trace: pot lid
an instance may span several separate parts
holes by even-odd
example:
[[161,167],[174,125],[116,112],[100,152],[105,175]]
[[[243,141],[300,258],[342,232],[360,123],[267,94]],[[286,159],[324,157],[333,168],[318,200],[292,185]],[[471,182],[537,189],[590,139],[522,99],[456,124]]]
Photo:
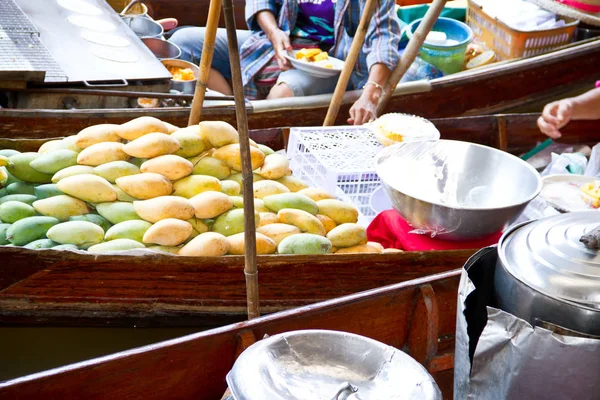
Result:
[[519,226],[506,233],[500,241],[499,256],[507,271],[513,276],[528,286],[546,295],[559,300],[576,303],[581,306],[600,309],[600,252],[589,249],[580,241],[580,237],[600,226],[600,211],[587,211],[563,214],[542,219]]

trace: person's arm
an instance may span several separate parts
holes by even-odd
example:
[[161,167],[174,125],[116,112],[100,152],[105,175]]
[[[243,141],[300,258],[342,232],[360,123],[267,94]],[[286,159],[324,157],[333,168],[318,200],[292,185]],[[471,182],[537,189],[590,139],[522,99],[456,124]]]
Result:
[[561,137],[560,129],[567,125],[572,120],[587,120],[600,119],[600,88],[596,88],[579,96],[565,99],[553,102],[545,106],[542,114],[537,122],[539,127],[542,132],[553,139],[557,139]]
[[365,85],[362,93],[360,97],[350,109],[350,117],[348,121],[349,124],[361,125],[376,119],[376,111],[379,100],[383,93],[382,89],[385,85],[391,74],[390,70],[386,65],[378,63],[378,64],[373,65],[370,71],[368,81]]
[[274,15],[270,10],[262,10],[256,16],[256,21],[269,40],[270,40],[274,48],[277,61],[281,70],[290,69],[289,61],[284,56],[285,53],[292,50],[289,37],[286,33],[281,30],[278,25]]

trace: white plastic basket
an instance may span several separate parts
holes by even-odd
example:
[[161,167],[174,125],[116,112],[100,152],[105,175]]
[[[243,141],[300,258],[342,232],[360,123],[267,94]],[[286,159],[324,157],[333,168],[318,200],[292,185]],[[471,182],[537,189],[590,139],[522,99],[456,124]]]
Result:
[[377,214],[370,206],[370,199],[373,192],[381,186],[380,180],[375,171],[374,164],[376,155],[383,147],[368,128],[356,126],[337,126],[335,127],[304,127],[291,129],[287,152],[293,174],[313,187],[318,187],[328,191],[342,201],[353,205],[359,209],[359,223],[366,227]]

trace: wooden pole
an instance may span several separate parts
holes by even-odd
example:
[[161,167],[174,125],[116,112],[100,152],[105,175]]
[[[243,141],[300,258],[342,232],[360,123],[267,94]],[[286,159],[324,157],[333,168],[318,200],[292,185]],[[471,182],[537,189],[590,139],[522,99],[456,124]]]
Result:
[[446,0],[434,0],[414,34],[411,38],[398,64],[392,73],[386,85],[386,88],[379,101],[377,114],[381,115],[397,85],[416,58],[428,34],[435,24],[446,4]]
[[329,107],[323,126],[330,126],[334,125],[336,119],[350,78],[354,69],[357,59],[364,42],[375,7],[378,3],[377,0],[367,0],[360,22],[352,42],[350,50],[345,61],[344,67],[339,78]]
[[251,162],[248,126],[241,71],[240,60],[236,31],[232,0],[223,0],[223,8],[227,33],[232,79],[233,91],[235,99],[237,126],[240,138],[244,213],[245,261],[245,267],[244,272],[246,280],[247,302],[248,319],[253,319],[260,315],[259,307],[258,276],[256,254],[256,233],[254,207],[253,172]]
[[200,123],[202,109],[209,78],[213,55],[216,36],[220,16],[221,4],[221,0],[211,0],[209,8],[201,59],[199,77],[196,83],[194,98],[192,104],[188,125],[194,125]]

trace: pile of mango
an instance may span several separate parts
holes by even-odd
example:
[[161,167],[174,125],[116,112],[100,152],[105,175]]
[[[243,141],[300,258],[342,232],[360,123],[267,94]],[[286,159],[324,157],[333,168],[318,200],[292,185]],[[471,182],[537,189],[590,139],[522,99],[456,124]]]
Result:
[[[204,121],[199,124],[181,129],[152,117],[141,117],[120,125],[106,124],[91,126],[72,136],[44,143],[37,152],[20,153],[14,150],[0,150],[0,245],[21,246],[31,249],[75,249],[101,253],[140,249],[190,256],[244,255],[244,213],[239,135],[231,125],[220,121]],[[263,254],[382,253],[383,249],[379,244],[367,242],[365,229],[357,224],[358,212],[356,208],[338,200],[323,190],[308,187],[304,182],[291,176],[288,159],[269,148],[251,141],[251,161],[253,170],[257,252]]]

